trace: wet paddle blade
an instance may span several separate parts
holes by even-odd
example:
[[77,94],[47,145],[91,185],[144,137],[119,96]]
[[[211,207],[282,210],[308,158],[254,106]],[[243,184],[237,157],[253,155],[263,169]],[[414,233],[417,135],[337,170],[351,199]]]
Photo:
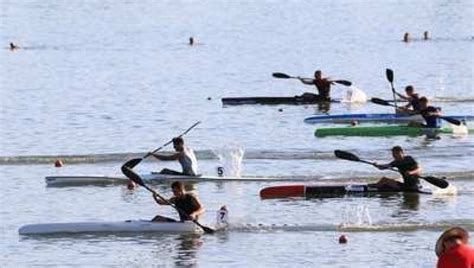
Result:
[[132,169],[137,165],[144,159],[141,158],[136,158],[132,159],[123,164],[123,166],[125,166],[131,169]]
[[371,98],[371,102],[375,103],[376,104],[387,106],[392,106],[394,105],[390,103],[385,100],[378,98]]
[[352,82],[345,80],[337,80],[333,81],[333,82],[343,85],[347,86],[351,86],[352,84]]
[[386,74],[387,80],[391,83],[393,83],[394,78],[394,74],[392,70],[387,68],[386,70]]
[[446,188],[450,185],[449,184],[445,179],[429,176],[425,177],[419,177],[434,185],[440,188]]
[[292,77],[284,73],[283,73],[275,72],[277,73],[273,73],[272,76],[276,78],[281,78],[285,79],[292,78]]
[[462,122],[456,119],[449,117],[440,116],[440,118],[447,121],[452,124],[459,126],[463,123]]
[[335,156],[342,159],[351,161],[355,161],[359,162],[361,161],[359,157],[349,152],[344,151],[340,150],[335,150],[334,152]]
[[[127,161],[121,168],[123,174],[128,178],[139,185],[145,187],[144,183],[140,176],[134,172],[131,168],[127,166]],[[133,158],[132,160],[134,160]]]

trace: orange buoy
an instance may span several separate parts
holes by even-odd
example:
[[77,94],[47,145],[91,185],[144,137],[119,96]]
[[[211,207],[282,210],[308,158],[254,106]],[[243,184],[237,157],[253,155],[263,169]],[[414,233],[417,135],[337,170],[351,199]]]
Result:
[[62,167],[63,166],[63,162],[59,159],[57,159],[54,164],[55,167]]

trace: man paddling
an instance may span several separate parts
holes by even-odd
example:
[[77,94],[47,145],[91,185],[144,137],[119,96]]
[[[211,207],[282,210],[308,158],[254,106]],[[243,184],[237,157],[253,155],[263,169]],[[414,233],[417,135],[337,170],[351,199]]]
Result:
[[421,97],[419,101],[420,103],[420,112],[423,117],[425,120],[425,124],[422,125],[422,127],[431,128],[440,128],[441,126],[441,122],[440,118],[441,114],[441,110],[438,108],[429,105],[429,100],[425,97]]
[[177,137],[172,139],[174,149],[177,152],[170,155],[160,154],[149,152],[146,156],[151,155],[155,157],[160,160],[178,160],[182,167],[182,172],[177,171],[165,168],[160,171],[161,174],[180,175],[197,176],[197,161],[195,156],[193,150],[189,148],[184,145],[184,141],[182,137]]
[[309,85],[314,85],[316,88],[319,94],[305,93],[301,96],[305,99],[312,100],[326,101],[330,101],[330,90],[331,84],[334,84],[334,81],[328,79],[328,78],[323,78],[321,70],[316,70],[314,74],[315,79],[304,78],[298,77],[299,80],[303,83]]
[[[197,220],[199,216],[205,212],[205,209],[197,197],[192,194],[185,191],[184,185],[181,181],[176,181],[171,184],[171,188],[173,192],[174,196],[167,200],[166,201],[161,199],[156,195],[154,193],[153,197],[159,205],[168,205],[173,204],[178,210],[181,222],[189,220]],[[151,220],[154,221],[177,222],[174,219],[158,215]]]
[[370,186],[383,189],[392,189],[397,191],[401,190],[410,191],[415,191],[420,190],[421,186],[419,178],[418,178],[421,174],[422,169],[414,159],[410,156],[405,154],[403,149],[399,146],[395,146],[391,149],[394,160],[387,164],[375,164],[376,167],[382,170],[392,168],[394,167],[398,169],[403,178],[403,182],[398,181],[384,177],[375,184],[370,184]]
[[401,112],[420,112],[421,108],[419,95],[416,93],[414,88],[412,85],[408,85],[407,87],[406,85],[405,91],[406,95],[400,94],[401,93],[396,93],[399,97],[403,99],[408,101],[408,104],[403,107],[400,108]]

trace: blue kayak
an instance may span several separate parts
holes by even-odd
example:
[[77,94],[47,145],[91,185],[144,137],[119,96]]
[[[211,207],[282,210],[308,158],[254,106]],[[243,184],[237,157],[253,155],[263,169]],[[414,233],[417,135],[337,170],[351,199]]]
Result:
[[[425,122],[421,115],[398,114],[384,113],[375,113],[373,114],[349,114],[327,115],[317,115],[308,117],[304,119],[304,122],[309,124],[328,123],[350,123],[354,121],[360,122],[385,123],[406,123],[415,121],[416,122]],[[447,115],[444,117],[448,117],[463,121],[469,121],[474,120],[474,115]]]

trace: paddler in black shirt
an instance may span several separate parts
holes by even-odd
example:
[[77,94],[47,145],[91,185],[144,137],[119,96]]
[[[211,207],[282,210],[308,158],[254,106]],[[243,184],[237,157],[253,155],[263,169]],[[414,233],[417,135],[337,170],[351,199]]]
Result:
[[330,90],[331,84],[335,83],[327,78],[323,78],[322,73],[320,70],[316,70],[314,74],[315,79],[304,78],[298,77],[299,80],[303,83],[309,85],[314,85],[316,88],[319,94],[305,93],[301,96],[306,100],[329,101],[330,101]]
[[441,119],[438,117],[441,116],[441,110],[438,108],[429,105],[429,100],[425,97],[421,97],[420,100],[420,112],[424,119],[425,119],[425,124],[421,126],[427,128],[440,128],[441,126]]
[[380,170],[392,168],[397,168],[403,178],[403,182],[398,181],[384,177],[376,183],[369,186],[384,189],[392,189],[397,191],[401,190],[412,191],[418,191],[421,187],[420,181],[418,177],[421,173],[422,169],[418,164],[411,156],[405,155],[403,150],[400,146],[396,146],[391,149],[394,160],[387,164],[375,164]]
[[[197,220],[199,216],[205,212],[204,208],[200,202],[197,197],[192,194],[185,191],[184,185],[181,181],[176,181],[171,184],[171,186],[174,196],[172,197],[166,202],[153,195],[153,197],[159,205],[169,205],[169,203],[174,204],[178,210],[181,222],[189,220]],[[176,220],[158,215],[152,219],[152,221],[169,222],[176,222]]]
[[419,95],[416,93],[414,88],[412,85],[408,85],[407,87],[406,85],[405,91],[406,95],[403,95],[399,93],[396,93],[399,97],[403,99],[408,101],[408,104],[403,107],[399,108],[401,112],[420,112],[421,108],[420,99]]

